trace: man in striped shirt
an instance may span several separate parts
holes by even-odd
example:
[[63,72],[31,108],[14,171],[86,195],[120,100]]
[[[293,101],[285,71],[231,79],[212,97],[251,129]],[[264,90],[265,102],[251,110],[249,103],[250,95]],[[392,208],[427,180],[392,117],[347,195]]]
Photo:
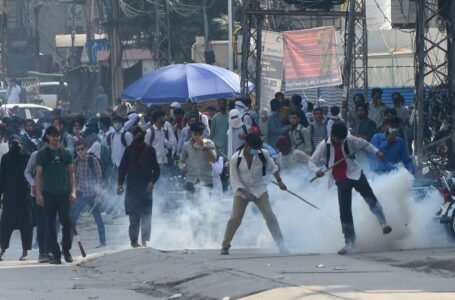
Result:
[[106,246],[106,241],[104,224],[101,215],[100,207],[101,199],[101,190],[102,176],[100,163],[96,157],[92,154],[87,154],[87,149],[85,140],[81,139],[76,142],[77,159],[75,161],[76,185],[77,199],[72,208],[72,220],[74,224],[76,224],[79,216],[84,207],[88,205],[94,217],[98,230],[100,242],[97,248]]

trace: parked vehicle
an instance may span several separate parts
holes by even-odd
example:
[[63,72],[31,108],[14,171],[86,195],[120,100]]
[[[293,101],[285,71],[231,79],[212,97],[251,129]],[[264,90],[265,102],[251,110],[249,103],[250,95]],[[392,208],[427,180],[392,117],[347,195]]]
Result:
[[440,192],[443,198],[443,203],[441,207],[441,210],[437,213],[440,223],[444,224],[449,234],[455,239],[455,177],[454,179],[455,174],[454,172],[444,171],[440,171],[440,176],[439,180],[435,183],[434,187]]
[[[57,107],[57,103],[60,87],[60,83],[58,82],[40,82],[39,85],[39,98],[43,101],[45,106],[52,108],[56,108]],[[64,83],[65,89],[67,88],[67,83]]]
[[6,106],[9,111],[22,118],[23,119],[33,119],[36,123],[41,117],[45,116],[51,112],[53,110],[50,108],[45,106],[33,104],[7,104]]

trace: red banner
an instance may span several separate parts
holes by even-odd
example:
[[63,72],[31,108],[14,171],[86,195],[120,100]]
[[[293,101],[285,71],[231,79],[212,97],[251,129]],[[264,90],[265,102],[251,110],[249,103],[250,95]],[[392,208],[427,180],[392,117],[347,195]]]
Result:
[[337,62],[335,29],[333,27],[317,28],[284,32],[284,61],[285,87],[286,91],[299,90],[325,86],[338,85],[342,83],[339,66]]

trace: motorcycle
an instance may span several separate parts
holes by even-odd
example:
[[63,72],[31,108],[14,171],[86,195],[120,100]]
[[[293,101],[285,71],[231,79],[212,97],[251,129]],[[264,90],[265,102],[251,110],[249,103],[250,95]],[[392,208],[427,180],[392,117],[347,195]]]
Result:
[[440,223],[445,225],[447,231],[449,235],[455,239],[455,177],[454,179],[455,174],[454,172],[446,171],[439,171],[440,175],[438,180],[435,182],[433,187],[438,190],[441,194],[443,198],[443,203],[440,210],[437,214],[437,219],[438,217]]

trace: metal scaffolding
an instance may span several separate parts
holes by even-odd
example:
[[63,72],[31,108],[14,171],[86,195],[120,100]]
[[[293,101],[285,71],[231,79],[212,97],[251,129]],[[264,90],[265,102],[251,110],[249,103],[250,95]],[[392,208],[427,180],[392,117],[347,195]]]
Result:
[[[420,169],[425,161],[431,158],[429,154],[436,152],[425,145],[432,141],[425,133],[425,129],[432,125],[433,120],[446,122],[449,127],[448,136],[452,135],[452,140],[444,139],[446,153],[442,153],[444,163],[453,164],[455,157],[453,146],[453,130],[455,95],[455,83],[454,79],[455,71],[454,41],[455,35],[454,21],[455,17],[455,1],[425,0],[417,0],[416,42],[416,55],[415,59],[416,69],[415,85],[416,91],[416,116],[415,145],[417,165]],[[434,141],[431,145],[438,146]],[[436,140],[442,138],[433,136]],[[429,30],[432,26],[436,30]]]
[[260,1],[256,0],[245,0],[243,9],[244,13],[241,76],[241,88],[242,96],[248,95],[248,82],[254,83],[256,99],[260,99],[261,91],[261,82],[262,30],[264,17],[269,16],[284,16],[319,17],[328,17],[347,18],[346,34],[346,46],[345,61],[343,69],[346,97],[346,102],[350,94],[350,90],[362,90],[367,97],[368,83],[368,54],[366,24],[365,9],[365,0],[352,0],[351,9],[349,12],[343,11],[301,10],[269,9],[263,8]]
[[155,21],[155,25],[154,46],[153,53],[155,61],[155,68],[157,69],[163,66],[169,65],[172,61],[171,47],[170,26],[170,22],[169,18],[170,12],[169,1],[165,0],[157,0],[154,3]]

